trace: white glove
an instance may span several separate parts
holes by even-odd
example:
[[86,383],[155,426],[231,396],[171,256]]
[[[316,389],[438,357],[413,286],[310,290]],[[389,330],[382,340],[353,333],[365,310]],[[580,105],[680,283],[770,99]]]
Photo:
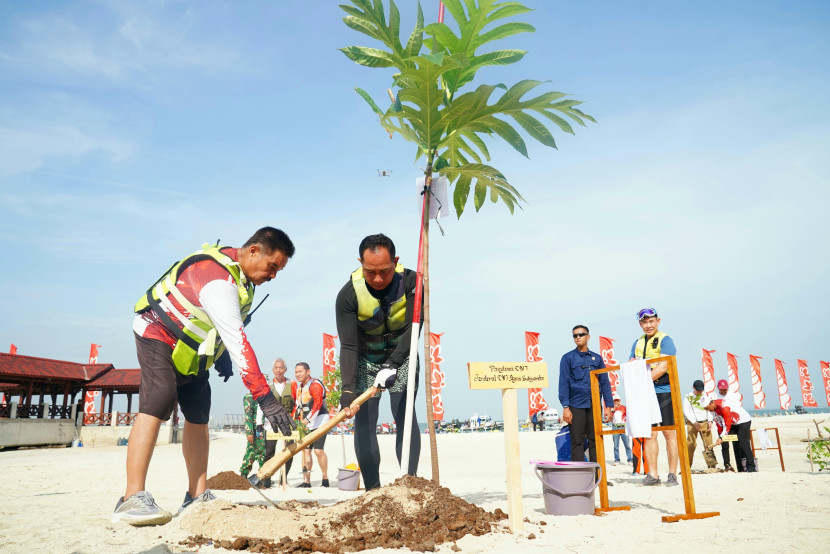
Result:
[[394,385],[398,369],[390,364],[384,363],[378,373],[373,385],[382,389],[387,389]]

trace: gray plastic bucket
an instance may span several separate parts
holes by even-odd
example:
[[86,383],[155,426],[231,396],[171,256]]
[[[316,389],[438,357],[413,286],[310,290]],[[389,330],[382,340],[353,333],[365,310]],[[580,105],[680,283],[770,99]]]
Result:
[[537,478],[542,482],[546,513],[552,515],[587,515],[594,514],[595,506],[594,492],[601,479],[601,468],[599,464],[592,462],[545,462],[537,461],[535,471]]
[[338,471],[338,490],[354,491],[358,490],[360,475],[360,471],[356,470],[340,468]]

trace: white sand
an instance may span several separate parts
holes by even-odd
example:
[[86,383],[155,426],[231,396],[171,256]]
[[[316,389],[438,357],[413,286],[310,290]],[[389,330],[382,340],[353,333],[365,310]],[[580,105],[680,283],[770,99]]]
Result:
[[[611,513],[605,516],[546,516],[541,487],[528,460],[555,458],[554,433],[521,433],[523,511],[530,522],[521,534],[498,532],[479,537],[466,536],[457,543],[463,552],[544,552],[563,551],[588,552],[612,548],[635,549],[639,552],[665,552],[667,547],[744,552],[800,551],[827,552],[830,541],[830,472],[811,473],[804,439],[808,428],[815,434],[812,418],[828,417],[812,415],[757,418],[752,425],[780,428],[786,471],[781,473],[777,452],[759,451],[759,474],[693,474],[697,512],[720,511],[720,517],[674,523],[661,523],[661,515],[683,513],[683,487],[642,487],[627,465],[607,466],[613,486],[609,490],[611,505],[631,504],[631,511]],[[47,449],[0,452],[0,552],[177,552],[187,550],[176,543],[190,535],[188,517],[177,518],[163,527],[136,528],[108,521],[123,488],[126,447]],[[455,494],[486,509],[506,508],[503,433],[438,435],[441,483]],[[180,445],[165,445],[156,448],[147,486],[161,506],[175,512],[184,496],[186,476]],[[285,492],[276,487],[265,492],[276,501],[295,499],[331,504],[363,493],[338,491],[335,479],[342,460],[340,437],[333,436],[327,441],[332,489],[319,488],[320,473],[316,465],[312,477],[313,489],[295,489],[300,480],[296,466],[289,475],[291,487]],[[210,476],[225,470],[238,470],[245,442],[242,435],[220,434],[211,443]],[[398,476],[392,436],[380,436],[382,483],[389,483]],[[252,491],[217,491],[217,496],[231,502],[264,503],[257,493]],[[420,474],[430,478],[428,439],[424,437]],[[692,469],[706,467],[698,450]],[[258,535],[254,523],[251,529],[240,529],[240,535]],[[665,480],[665,458],[661,448],[661,475]],[[349,461],[353,461],[350,438],[346,436]],[[606,438],[607,456],[612,459],[611,440]],[[438,551],[449,553],[451,544],[443,544]],[[203,552],[221,552],[208,545]]]

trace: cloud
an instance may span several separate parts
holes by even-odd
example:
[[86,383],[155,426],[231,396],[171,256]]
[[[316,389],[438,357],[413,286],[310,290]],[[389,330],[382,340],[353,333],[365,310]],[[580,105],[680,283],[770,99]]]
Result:
[[22,130],[6,127],[0,127],[0,177],[36,170],[53,158],[64,157],[78,158],[93,153],[102,152],[116,162],[124,160],[132,154],[134,148],[128,141],[109,136],[95,136],[88,134],[73,126],[64,124],[56,124],[27,130]]
[[[26,64],[26,69],[53,71],[57,69],[84,76],[95,76],[132,86],[147,86],[147,80],[159,78],[155,70],[163,69],[180,70],[186,68],[196,69],[209,74],[237,69],[240,57],[232,49],[195,36],[194,28],[202,32],[203,21],[197,21],[194,12],[175,4],[135,3],[110,3],[89,9],[74,8],[70,11],[42,14],[37,19],[20,20],[15,28],[16,36],[11,52],[8,47],[3,55],[4,60]],[[212,32],[202,36],[215,36]]]

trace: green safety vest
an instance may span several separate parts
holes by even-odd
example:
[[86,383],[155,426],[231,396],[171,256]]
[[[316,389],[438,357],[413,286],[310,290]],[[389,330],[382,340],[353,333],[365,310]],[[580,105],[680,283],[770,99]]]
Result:
[[272,380],[269,384],[271,390],[274,395],[282,404],[289,413],[291,413],[294,407],[294,401],[292,393],[292,381],[286,378],[282,394],[278,393],[275,385]]
[[387,297],[381,301],[373,296],[369,290],[364,278],[362,268],[357,268],[351,275],[351,279],[356,295],[358,304],[357,317],[362,339],[361,355],[371,362],[378,363],[385,361],[396,347],[399,337],[405,332],[406,324],[406,301],[404,281],[403,277],[404,267],[398,263],[395,269],[396,275],[393,281],[393,288]]
[[[238,263],[221,251],[225,246],[203,244],[201,250],[174,264],[147,292],[135,305],[135,313],[141,313],[151,310],[155,312],[161,323],[178,338],[173,350],[172,357],[177,370],[184,375],[194,375],[211,367],[216,359],[221,355],[225,348],[210,318],[204,310],[188,301],[176,285],[179,277],[184,270],[194,263],[205,260],[214,260],[225,268],[235,280],[238,290],[241,316],[245,324],[252,305],[255,286],[247,280]],[[173,296],[188,314],[181,313],[170,300],[167,295]],[[178,326],[174,318],[182,325]]]
[[[641,336],[637,341],[635,348],[635,358],[651,359],[660,357],[662,340],[669,335],[662,332],[658,332],[646,341],[645,335]],[[656,384],[669,384],[668,372],[656,380]]]

